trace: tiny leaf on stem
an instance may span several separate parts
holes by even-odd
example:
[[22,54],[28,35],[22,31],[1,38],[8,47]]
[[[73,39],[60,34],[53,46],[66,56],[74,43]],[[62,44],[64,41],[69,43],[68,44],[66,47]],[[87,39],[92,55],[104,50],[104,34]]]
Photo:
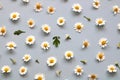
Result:
[[16,30],[14,33],[14,35],[20,35],[21,33],[25,33],[25,31],[20,30]]
[[58,36],[54,36],[53,39],[53,46],[54,44],[56,48],[57,47],[60,45],[60,39],[59,41],[60,37]]

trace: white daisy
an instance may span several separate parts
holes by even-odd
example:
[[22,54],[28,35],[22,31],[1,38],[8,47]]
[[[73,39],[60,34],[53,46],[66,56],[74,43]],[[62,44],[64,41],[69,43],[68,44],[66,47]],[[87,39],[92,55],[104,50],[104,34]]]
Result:
[[59,26],[63,26],[64,25],[66,21],[64,17],[60,17],[57,19],[57,23]]
[[49,25],[45,24],[41,26],[43,27],[42,28],[43,32],[48,33],[46,34],[50,33],[51,29]]
[[96,25],[100,26],[104,26],[106,22],[106,21],[101,18],[97,18],[96,21]]
[[93,4],[92,4],[94,8],[98,9],[100,6],[100,1],[98,0],[94,0]]
[[10,73],[11,72],[11,68],[7,65],[3,66],[1,69],[3,74],[4,73]]
[[74,4],[73,3],[72,10],[75,12],[80,13],[82,10],[82,6],[78,3]]
[[26,39],[26,44],[31,45],[35,43],[35,37],[31,35],[32,36],[28,36]]
[[34,8],[36,12],[40,12],[41,11],[43,7],[41,3],[39,2],[37,2],[34,7]]
[[97,78],[98,78],[96,74],[91,74],[89,75],[88,76],[89,80],[97,80]]
[[45,78],[44,74],[39,73],[35,75],[34,79],[37,80],[45,80]]
[[7,43],[6,46],[8,50],[12,50],[16,48],[16,43],[12,41],[11,41]]
[[74,27],[75,31],[80,32],[83,30],[84,26],[82,23],[76,22],[78,23],[75,23]]
[[31,28],[35,27],[35,21],[33,19],[29,19],[27,22],[28,26]]
[[27,73],[27,68],[23,66],[21,68],[20,66],[19,73],[21,75],[26,75]]
[[73,58],[74,57],[74,53],[71,51],[66,51],[64,57],[65,55],[65,59],[69,60]]
[[10,19],[14,21],[17,21],[20,17],[20,13],[16,12],[12,12],[10,15]]
[[56,9],[52,6],[49,6],[47,10],[48,13],[50,14],[54,14],[55,10]]
[[120,13],[120,7],[116,5],[114,6],[113,7],[113,13],[116,14]]
[[117,72],[117,70],[115,66],[114,65],[110,65],[108,66],[107,67],[107,71],[111,73],[116,72]]
[[55,65],[57,61],[58,60],[54,57],[49,57],[47,60],[47,65],[51,67]]
[[0,35],[3,36],[5,35],[7,31],[5,26],[1,26],[3,27],[0,27]]
[[41,48],[45,50],[49,49],[50,46],[48,42],[46,41],[45,41],[41,43]]
[[116,26],[118,26],[118,30],[120,30],[120,23]]
[[83,69],[81,66],[77,65],[74,70],[74,73],[77,75],[82,75],[84,70]]
[[22,59],[23,59],[24,62],[29,62],[31,60],[31,56],[29,54],[25,54]]
[[103,48],[105,48],[108,44],[108,40],[105,38],[101,38],[99,41],[99,45]]
[[98,52],[97,56],[96,54],[96,59],[99,61],[103,61],[105,58],[105,56],[103,52]]
[[23,2],[28,3],[30,1],[28,0],[22,0]]
[[84,40],[82,44],[82,48],[86,48],[91,44],[87,41],[89,40]]

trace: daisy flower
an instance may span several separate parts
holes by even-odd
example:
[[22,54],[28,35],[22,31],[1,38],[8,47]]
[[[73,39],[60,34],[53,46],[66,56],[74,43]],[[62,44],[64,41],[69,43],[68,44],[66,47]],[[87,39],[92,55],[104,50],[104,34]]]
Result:
[[45,80],[45,78],[44,74],[39,73],[35,75],[34,79],[37,80]]
[[23,59],[24,62],[29,62],[31,60],[31,56],[29,54],[25,54],[22,59]]
[[60,17],[57,19],[57,23],[59,26],[63,26],[65,23],[66,22],[64,17]]
[[39,2],[37,2],[34,7],[34,8],[36,12],[40,12],[42,9],[43,8],[41,3]]
[[16,12],[12,12],[10,15],[10,19],[14,21],[17,21],[20,17],[20,13]]
[[33,28],[35,25],[35,21],[33,19],[29,19],[27,22],[28,26],[31,28]]
[[47,10],[48,13],[50,14],[54,14],[55,10],[56,9],[52,6],[49,6]]
[[50,34],[51,29],[49,25],[45,24],[43,25],[42,26],[42,31],[48,34],[49,32]]
[[118,26],[118,30],[120,30],[120,23],[116,26]]
[[55,65],[57,61],[58,60],[54,57],[49,57],[47,60],[47,65],[51,67]]
[[82,10],[82,6],[79,4],[77,3],[72,5],[72,10],[75,12],[80,13]]
[[3,36],[5,35],[7,31],[5,26],[1,26],[3,27],[0,27],[0,35]]
[[7,43],[6,46],[8,50],[12,50],[16,48],[16,43],[12,41],[11,41]]
[[114,6],[113,7],[113,13],[116,14],[120,13],[120,7],[116,5]]
[[22,0],[23,2],[28,3],[30,1],[28,0]]
[[21,75],[26,75],[27,73],[27,68],[23,66],[21,68],[20,66],[19,73]]
[[7,65],[6,65],[4,66],[3,66],[1,70],[2,70],[2,73],[10,73],[11,72],[11,68]]
[[26,39],[26,44],[31,45],[35,43],[35,37],[31,35],[32,36],[28,36]]
[[96,74],[91,74],[89,75],[88,76],[89,80],[97,80],[97,78],[98,78]]
[[111,73],[116,72],[117,72],[117,70],[115,66],[114,65],[110,65],[108,66],[107,67],[107,71]]
[[105,38],[101,38],[99,41],[99,45],[103,48],[105,48],[108,44],[108,40]]
[[97,56],[96,54],[96,59],[99,61],[103,61],[105,58],[105,56],[103,52],[98,52]]
[[45,41],[41,43],[41,48],[45,50],[49,49],[50,46],[48,42],[46,41]]
[[90,45],[88,41],[89,40],[84,40],[82,46],[82,48],[86,48]]
[[97,18],[96,21],[96,25],[100,26],[104,26],[106,21],[101,18]]
[[65,59],[69,60],[73,58],[74,57],[74,53],[71,51],[66,51],[65,54]]
[[100,1],[98,0],[94,0],[93,4],[92,4],[94,8],[98,9],[100,6]]
[[74,70],[74,73],[77,75],[82,75],[83,71],[83,68],[81,66],[77,65]]
[[79,23],[75,23],[74,27],[75,31],[80,32],[83,30],[84,26],[83,24],[78,22]]

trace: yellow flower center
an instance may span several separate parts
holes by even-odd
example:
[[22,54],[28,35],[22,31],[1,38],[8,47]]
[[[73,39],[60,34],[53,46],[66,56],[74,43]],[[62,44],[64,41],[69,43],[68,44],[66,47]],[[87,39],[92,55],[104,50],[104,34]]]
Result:
[[78,10],[81,8],[79,6],[75,6],[75,9]]
[[44,43],[44,47],[48,47],[48,44],[46,43]]
[[95,2],[95,5],[98,6],[99,4],[99,2]]
[[31,19],[29,22],[29,25],[33,25],[33,21]]
[[77,72],[79,73],[83,71],[82,70],[81,68],[77,68]]
[[54,12],[54,8],[53,7],[49,7],[49,12]]
[[18,16],[15,14],[13,14],[12,17],[15,18]]
[[3,71],[8,72],[9,70],[9,68],[7,67],[3,69],[5,70]]
[[43,80],[43,79],[40,75],[37,80]]
[[79,30],[83,27],[81,25],[77,25],[76,29],[77,28]]
[[94,74],[92,74],[91,77],[91,79],[96,79],[98,77]]
[[54,63],[54,59],[52,59],[51,58],[50,63]]
[[103,20],[99,20],[98,23],[98,24],[102,24],[103,22]]
[[103,53],[100,53],[99,56],[100,59],[102,59],[104,55]]
[[31,42],[34,40],[31,38],[29,38],[28,41]]
[[67,57],[71,57],[72,56],[71,53],[67,53]]
[[23,68],[22,67],[21,72],[25,72],[25,69]]
[[118,12],[119,10],[120,9],[116,8],[115,7],[114,12]]
[[89,45],[87,41],[86,41],[82,44],[86,47]]
[[39,3],[36,4],[36,9],[41,9],[42,7],[43,6]]
[[46,31],[50,30],[49,29],[48,26],[44,27],[45,32]]
[[6,31],[6,30],[3,26],[1,29],[2,34],[3,33],[7,32]]
[[61,19],[60,18],[59,23],[63,23],[64,21],[65,20]]
[[107,42],[105,40],[100,43],[103,45],[105,45]]
[[25,59],[28,60],[29,58],[29,56],[25,56]]
[[114,68],[115,67],[110,67],[110,71],[111,69],[113,72]]
[[9,43],[9,47],[12,48],[15,46],[11,43],[10,45]]

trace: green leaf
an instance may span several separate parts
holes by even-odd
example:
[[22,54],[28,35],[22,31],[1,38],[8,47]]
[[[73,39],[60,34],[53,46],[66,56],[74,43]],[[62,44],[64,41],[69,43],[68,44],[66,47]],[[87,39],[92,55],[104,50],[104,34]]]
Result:
[[10,57],[10,61],[14,64],[16,64],[16,60],[11,58]]
[[60,37],[58,36],[54,36],[53,39],[53,46],[54,44],[56,48],[57,47],[60,45],[60,39],[59,41]]
[[115,62],[115,66],[119,68],[120,70],[120,64],[117,62]]
[[117,48],[120,49],[120,42],[117,44]]
[[20,35],[21,33],[25,33],[25,31],[19,30],[18,30],[14,32],[14,35]]
[[84,60],[79,61],[84,64],[87,64],[87,62],[88,61]]
[[39,60],[37,59],[34,61],[39,64]]
[[92,19],[86,16],[83,17],[88,21],[92,21],[90,20]]

